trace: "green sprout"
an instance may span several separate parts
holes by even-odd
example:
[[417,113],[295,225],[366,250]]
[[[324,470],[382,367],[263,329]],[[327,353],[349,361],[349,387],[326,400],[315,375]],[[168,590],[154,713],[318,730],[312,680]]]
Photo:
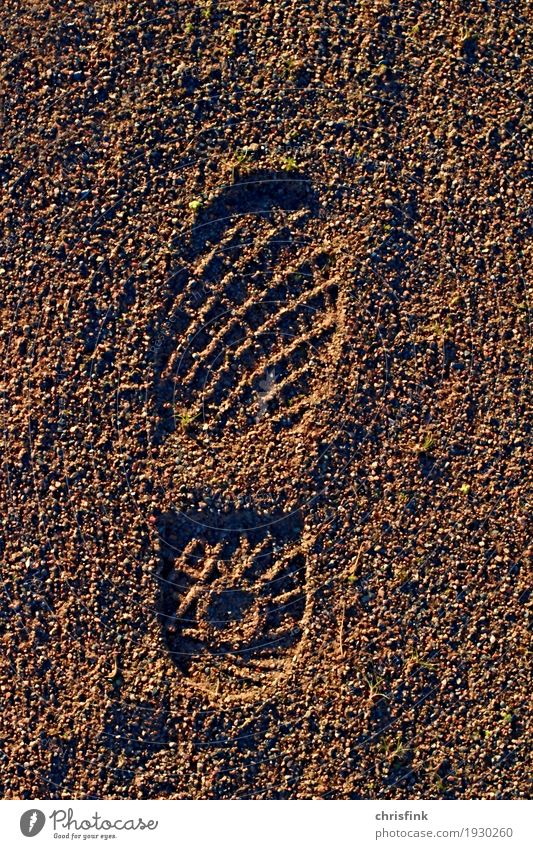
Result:
[[378,745],[379,751],[386,757],[389,762],[396,760],[403,760],[410,750],[410,746],[405,744],[402,740],[401,733],[398,733],[395,738],[385,738],[381,739]]
[[427,452],[431,451],[435,444],[435,441],[432,435],[428,434],[425,438],[421,445],[422,451]]
[[395,747],[393,751],[393,757],[398,759],[403,760],[410,750],[410,746],[404,743],[401,737],[401,734],[399,733],[396,738],[396,743]]
[[196,211],[202,207],[203,203],[201,199],[194,199],[190,201],[188,205],[191,210]]
[[249,161],[251,155],[249,150],[247,146],[245,146],[236,152],[235,159],[239,165],[243,165]]
[[389,701],[391,700],[391,695],[383,692],[380,689],[385,682],[383,677],[378,675],[371,674],[364,676],[369,691],[368,695],[371,700],[380,699],[385,699]]
[[409,666],[415,666],[432,671],[436,668],[436,664],[423,660],[417,650],[414,650],[408,659]]
[[244,173],[248,169],[250,160],[253,158],[252,152],[246,145],[236,151],[234,155],[234,159],[231,165],[231,183],[234,184],[236,180],[238,170],[240,169]]
[[444,792],[446,788],[444,783],[440,776],[437,774],[434,779],[436,788],[441,792]]
[[291,172],[298,169],[298,165],[295,159],[291,156],[286,156],[282,161],[282,168],[284,171]]
[[435,321],[430,324],[426,327],[430,332],[430,333],[440,338],[444,333],[442,325]]
[[180,426],[183,431],[187,430],[195,419],[199,416],[199,413],[193,414],[188,411],[182,411],[179,416],[179,420]]

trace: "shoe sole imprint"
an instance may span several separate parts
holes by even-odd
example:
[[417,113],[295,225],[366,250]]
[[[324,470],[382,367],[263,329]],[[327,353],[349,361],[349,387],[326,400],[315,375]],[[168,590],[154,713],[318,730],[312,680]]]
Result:
[[301,521],[294,515],[258,525],[253,518],[249,530],[242,526],[249,518],[243,513],[236,512],[219,528],[201,523],[207,519],[198,515],[193,519],[170,511],[159,518],[158,527],[161,537],[158,612],[165,644],[174,662],[191,684],[219,693],[241,696],[244,689],[252,696],[254,689],[277,680],[285,672],[289,672],[291,663],[301,645],[312,604],[308,589],[307,553],[301,542]]
[[[162,340],[154,367],[156,399],[163,407],[172,401],[174,431],[177,407],[201,415],[209,444],[219,451],[229,432],[237,442],[255,434],[263,440],[266,426],[274,440],[276,432],[289,447],[300,422],[328,392],[328,381],[338,359],[338,291],[328,274],[328,257],[300,234],[296,239],[284,220],[272,227],[270,216],[288,213],[291,225],[305,223],[316,213],[316,198],[307,180],[264,175],[225,189],[197,220],[187,248],[187,268],[176,276],[174,302],[157,333]],[[192,516],[171,510],[159,516],[160,556],[158,612],[165,644],[177,667],[191,684],[216,692],[247,693],[275,681],[286,672],[301,647],[311,609],[308,540],[303,545],[303,511],[291,512],[275,506],[266,519],[264,513],[243,510],[230,500],[221,510],[198,508]],[[262,242],[258,250],[258,229]]]

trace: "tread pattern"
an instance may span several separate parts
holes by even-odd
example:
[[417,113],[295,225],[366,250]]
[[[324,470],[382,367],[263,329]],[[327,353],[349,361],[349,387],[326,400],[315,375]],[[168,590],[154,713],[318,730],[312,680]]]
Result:
[[[308,237],[308,225],[317,215],[316,196],[306,179],[261,173],[223,191],[198,217],[184,251],[187,266],[177,275],[172,309],[162,322],[168,329],[155,367],[156,396],[176,410],[200,417],[211,448],[222,452],[229,433],[235,441],[256,436],[259,443],[279,438],[280,429],[288,445],[302,418],[311,413],[329,391],[338,353],[339,315],[338,290],[330,275],[330,258]],[[303,511],[292,512],[281,502],[268,514],[240,510],[235,499],[218,510],[198,508],[193,517],[170,510],[157,520],[161,541],[159,614],[165,643],[178,669],[194,683],[210,688],[231,681],[231,687],[259,685],[281,672],[301,642],[310,605],[307,551],[302,542]]]

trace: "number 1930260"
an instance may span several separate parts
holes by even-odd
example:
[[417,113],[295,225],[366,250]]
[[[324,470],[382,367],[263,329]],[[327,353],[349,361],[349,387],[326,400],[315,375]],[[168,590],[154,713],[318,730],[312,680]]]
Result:
[[492,827],[489,826],[485,827],[465,827],[463,836],[475,838],[503,838],[507,837],[509,838],[513,836],[513,829],[510,827]]

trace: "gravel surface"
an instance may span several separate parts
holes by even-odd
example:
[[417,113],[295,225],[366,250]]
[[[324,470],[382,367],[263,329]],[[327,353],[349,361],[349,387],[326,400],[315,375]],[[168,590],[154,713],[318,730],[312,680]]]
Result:
[[530,790],[528,737],[531,538],[528,534],[528,268],[531,222],[526,4],[446,0],[224,2],[7,2],[0,27],[2,451],[1,736],[3,798],[382,798],[523,798]]

